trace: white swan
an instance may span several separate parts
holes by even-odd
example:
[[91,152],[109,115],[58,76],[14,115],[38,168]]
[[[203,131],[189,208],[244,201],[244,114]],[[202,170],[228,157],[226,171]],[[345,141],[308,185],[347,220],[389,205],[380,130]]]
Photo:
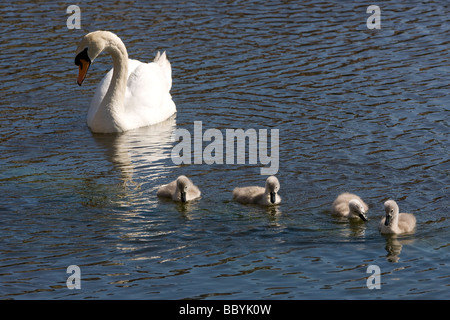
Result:
[[113,67],[98,85],[89,109],[87,119],[88,125],[92,132],[104,133],[121,132],[161,122],[167,119],[176,112],[176,107],[169,92],[172,84],[171,67],[165,53],[161,54],[158,52],[153,62],[145,63],[136,60],[128,59],[128,54],[125,46],[118,36],[108,31],[97,31],[86,34],[82,39],[76,51],[75,64],[80,68],[77,82],[80,86],[84,80],[89,67],[97,56],[104,50],[112,56]]
[[397,204],[394,200],[389,200],[384,203],[384,206],[386,215],[381,221],[379,225],[379,231],[382,233],[398,234],[401,233],[408,233],[413,231],[416,225],[416,219],[414,215],[409,213],[399,213],[399,208]]
[[368,206],[360,197],[356,195],[351,193],[346,192],[339,195],[335,200],[332,205],[332,211],[333,215],[344,217],[355,218],[360,218],[364,221],[368,221],[366,214],[368,210]]
[[278,180],[275,176],[271,176],[266,179],[265,188],[257,186],[242,187],[238,187],[233,190],[233,199],[238,202],[244,204],[249,204],[272,205],[279,204],[281,201],[281,197],[277,194],[280,188],[280,184]]
[[181,175],[175,180],[166,185],[162,186],[157,192],[157,196],[165,198],[169,198],[175,201],[187,202],[200,197],[201,193],[197,186],[194,185],[190,179],[183,175]]

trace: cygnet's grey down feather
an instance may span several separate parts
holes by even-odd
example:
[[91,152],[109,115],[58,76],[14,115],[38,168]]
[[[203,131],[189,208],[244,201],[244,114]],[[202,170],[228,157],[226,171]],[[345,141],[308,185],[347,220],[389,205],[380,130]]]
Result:
[[366,214],[368,210],[368,206],[360,197],[356,195],[351,193],[346,192],[339,195],[335,200],[332,205],[332,211],[333,215],[344,217],[355,218],[360,218],[364,221],[368,220]]
[[409,213],[399,213],[399,208],[397,204],[394,200],[389,200],[384,203],[384,206],[386,215],[382,219],[379,225],[379,232],[389,234],[409,233],[415,230],[416,223],[416,219],[414,215]]
[[175,201],[187,202],[200,197],[201,193],[198,187],[194,185],[190,179],[183,175],[181,175],[175,180],[166,185],[162,186],[157,192],[157,196],[171,199]]
[[264,188],[259,186],[237,187],[233,190],[233,199],[238,202],[244,204],[274,205],[281,203],[281,198],[278,193],[280,188],[280,184],[278,180],[275,176],[270,176],[266,181]]

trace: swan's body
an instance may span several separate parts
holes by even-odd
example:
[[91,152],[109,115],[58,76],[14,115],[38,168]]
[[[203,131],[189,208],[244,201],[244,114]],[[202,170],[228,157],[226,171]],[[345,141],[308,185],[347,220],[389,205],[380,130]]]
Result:
[[332,211],[333,215],[342,217],[355,218],[360,218],[364,221],[367,221],[367,217],[366,214],[368,210],[368,205],[358,196],[354,194],[345,192],[339,195],[335,200],[332,205]]
[[75,63],[81,67],[78,79],[78,85],[82,83],[90,65],[99,54],[104,50],[112,56],[113,62],[113,67],[102,80],[97,87],[88,112],[87,121],[89,128],[94,132],[104,133],[121,132],[161,122],[167,119],[176,112],[176,107],[171,97],[170,92],[172,83],[171,66],[165,54],[157,54],[153,62],[145,63],[128,58],[128,54],[125,45],[115,34],[105,31],[95,31],[84,36],[78,47]]
[[175,180],[166,185],[162,186],[157,192],[157,196],[165,198],[169,198],[175,201],[179,201],[184,202],[190,201],[200,197],[201,193],[197,186],[194,185],[191,180],[186,177],[187,176],[182,175]]
[[280,187],[279,181],[274,175],[266,179],[265,187],[254,186],[244,187],[238,187],[233,190],[233,199],[238,202],[244,204],[274,205],[281,203],[281,198],[278,194]]
[[414,215],[409,213],[399,213],[399,208],[397,204],[394,200],[389,200],[384,203],[384,206],[386,215],[381,221],[379,225],[379,230],[381,233],[390,234],[409,233],[414,231],[416,224],[416,219]]

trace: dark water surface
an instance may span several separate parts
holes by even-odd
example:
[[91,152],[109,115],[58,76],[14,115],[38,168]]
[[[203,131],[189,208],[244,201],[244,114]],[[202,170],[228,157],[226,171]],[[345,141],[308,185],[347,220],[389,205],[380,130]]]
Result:
[[[377,1],[328,1],[123,1],[109,2],[85,1],[81,3],[81,31],[66,28],[68,2],[0,3],[0,63],[2,79],[0,89],[0,299],[30,299],[450,299],[449,144],[450,8],[447,1]],[[177,116],[161,124],[116,135],[91,134],[85,120],[95,86],[111,67],[111,60],[105,53],[96,59],[82,88],[76,85],[75,48],[84,33],[100,29],[116,32],[127,46],[130,58],[150,62],[158,50],[166,50],[172,64],[173,76],[172,96],[177,105]],[[194,121],[201,121],[204,129],[279,129],[279,171],[281,205],[272,209],[240,205],[230,200],[234,186],[263,185],[266,176],[260,175],[261,164],[205,164],[175,165],[170,156],[175,143],[171,138],[175,129],[186,129],[193,134]],[[376,229],[383,214],[383,202],[389,198],[397,200],[401,210],[414,213],[418,221],[415,234],[384,238]],[[343,190],[358,193],[370,206],[368,223],[352,223],[329,216],[332,201]],[[157,199],[156,189],[182,174],[189,175],[202,191],[202,198],[185,206]],[[373,3],[381,7],[381,29],[368,30],[366,8]],[[69,265],[79,265],[81,272],[81,289],[68,290],[66,283]],[[381,289],[367,289],[368,265],[377,265],[381,272]]]

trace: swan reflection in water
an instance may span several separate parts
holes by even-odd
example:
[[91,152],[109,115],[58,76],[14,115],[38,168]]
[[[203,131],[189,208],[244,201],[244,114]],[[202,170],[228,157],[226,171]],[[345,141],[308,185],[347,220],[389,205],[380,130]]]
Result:
[[170,168],[175,167],[170,158],[172,145],[172,135],[176,127],[175,115],[160,123],[117,134],[93,134],[94,139],[106,150],[107,161],[108,159],[120,173],[120,177],[124,186],[133,186],[137,188],[141,187],[142,183],[149,183],[151,187],[147,192],[150,194],[160,185],[159,181],[161,177],[169,174]]
[[386,242],[385,249],[387,252],[386,259],[390,262],[398,262],[400,259],[400,254],[404,245],[410,244],[414,242],[414,239],[408,238],[404,238],[404,236],[393,234],[383,234],[382,236],[385,238]]
[[[367,228],[367,224],[361,219],[349,219],[346,217],[339,217],[333,216],[334,222],[338,228],[337,229],[342,236],[346,238],[363,238],[366,234]],[[330,214],[327,210],[325,214]]]

